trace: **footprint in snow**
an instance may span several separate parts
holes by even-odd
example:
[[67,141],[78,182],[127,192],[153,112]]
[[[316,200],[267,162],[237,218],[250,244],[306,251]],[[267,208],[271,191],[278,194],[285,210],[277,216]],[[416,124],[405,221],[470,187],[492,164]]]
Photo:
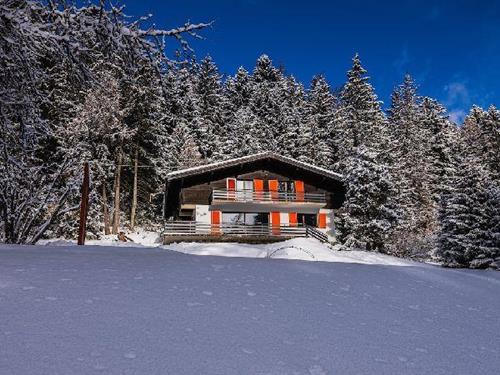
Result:
[[124,354],[124,357],[128,359],[135,359],[137,357],[135,353],[131,352]]
[[312,375],[325,375],[327,374],[322,367],[318,365],[315,365],[309,368],[309,374]]

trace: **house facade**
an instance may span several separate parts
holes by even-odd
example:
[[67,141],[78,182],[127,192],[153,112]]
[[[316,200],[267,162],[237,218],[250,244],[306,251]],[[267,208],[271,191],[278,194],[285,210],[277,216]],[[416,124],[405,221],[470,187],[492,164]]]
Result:
[[344,200],[345,190],[342,181],[342,176],[332,171],[272,153],[266,152],[173,172],[168,175],[166,184],[164,214],[166,219],[165,236],[172,237],[184,235],[194,235],[231,238],[236,236],[278,238],[304,236],[308,229],[321,233],[330,239],[335,237],[333,221],[336,210],[340,208]]

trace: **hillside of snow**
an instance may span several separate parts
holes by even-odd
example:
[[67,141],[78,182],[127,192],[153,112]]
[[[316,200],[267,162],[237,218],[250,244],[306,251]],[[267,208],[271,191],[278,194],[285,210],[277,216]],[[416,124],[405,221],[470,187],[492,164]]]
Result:
[[[297,238],[269,244],[220,243],[188,242],[175,243],[164,246],[160,244],[158,233],[140,230],[126,235],[134,242],[120,242],[116,239],[116,235],[103,236],[101,240],[87,240],[86,245],[133,247],[158,247],[187,254],[233,257],[256,258],[291,259],[312,261],[335,262],[390,265],[408,266],[415,265],[414,262],[399,258],[374,252],[360,251],[339,251],[337,247],[328,246],[313,238]],[[76,245],[76,241],[60,240],[40,240],[38,245],[66,246]]]
[[404,266],[271,259],[195,256],[158,248],[147,248],[88,246],[0,246],[0,374],[11,374],[360,374],[496,374],[500,366],[500,297],[500,273],[491,271],[453,270],[415,263]]

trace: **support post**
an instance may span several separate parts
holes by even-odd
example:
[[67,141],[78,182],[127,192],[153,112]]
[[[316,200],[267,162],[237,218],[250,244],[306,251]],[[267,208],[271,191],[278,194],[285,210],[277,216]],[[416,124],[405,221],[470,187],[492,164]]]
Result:
[[84,162],[84,173],[81,192],[80,213],[79,231],[78,238],[78,245],[84,245],[85,241],[86,231],[86,227],[88,211],[89,197],[89,182],[90,178],[89,173],[89,166],[88,162]]

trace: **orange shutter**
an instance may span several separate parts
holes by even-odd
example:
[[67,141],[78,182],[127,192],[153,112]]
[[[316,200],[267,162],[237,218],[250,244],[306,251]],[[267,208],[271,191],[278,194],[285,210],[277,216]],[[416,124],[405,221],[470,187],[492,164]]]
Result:
[[264,186],[263,181],[262,179],[255,179],[253,180],[254,184],[254,191],[262,191],[264,190]]
[[272,201],[278,198],[279,197],[278,188],[278,180],[270,180],[268,181],[269,185],[269,189]]
[[322,228],[325,229],[326,227],[326,213],[319,213],[318,216],[318,228]]
[[227,198],[234,201],[235,197],[236,183],[236,179],[232,178],[228,178],[227,181],[226,186],[227,184]]
[[211,211],[211,233],[215,235],[221,234],[220,233],[220,228],[221,216],[221,212],[219,211]]
[[297,217],[297,213],[295,212],[290,212],[289,215],[289,225],[292,226],[297,226],[298,222]]
[[228,178],[227,181],[227,190],[230,191],[234,191],[236,188],[236,180],[233,178]]
[[304,182],[299,180],[296,180],[295,182],[296,200],[299,201],[303,201],[304,199]]
[[264,181],[261,179],[255,179],[253,180],[254,190],[254,199],[257,200],[262,200],[263,196],[264,185]]
[[272,234],[275,235],[279,235],[280,233],[280,212],[271,212],[271,218]]

